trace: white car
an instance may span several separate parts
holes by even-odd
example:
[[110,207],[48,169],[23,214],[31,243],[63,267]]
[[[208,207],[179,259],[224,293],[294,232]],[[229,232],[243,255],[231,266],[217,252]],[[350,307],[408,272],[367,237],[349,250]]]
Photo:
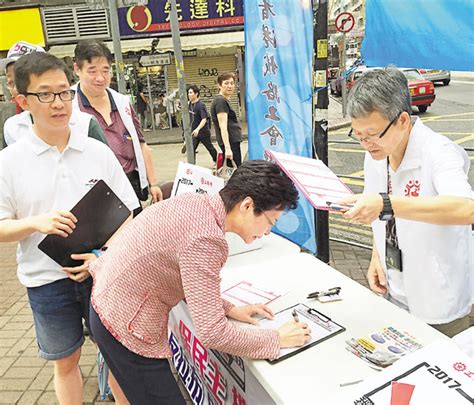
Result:
[[448,70],[444,70],[424,69],[418,69],[419,73],[423,76],[424,79],[429,80],[434,83],[437,82],[441,82],[445,85],[449,85],[451,78],[450,71]]

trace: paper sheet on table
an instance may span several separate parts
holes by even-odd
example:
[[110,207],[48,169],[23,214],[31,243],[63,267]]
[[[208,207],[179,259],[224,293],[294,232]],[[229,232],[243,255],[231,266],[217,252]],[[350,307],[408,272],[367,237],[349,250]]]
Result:
[[296,310],[300,322],[306,323],[311,331],[311,338],[301,347],[287,348],[281,349],[277,359],[268,362],[275,363],[288,358],[317,344],[345,330],[344,327],[336,323],[323,314],[312,309],[313,313],[311,314],[307,311],[311,308],[303,304],[298,304],[274,314],[274,319],[260,319],[260,326],[250,325],[246,327],[257,327],[265,329],[277,329],[281,326],[289,321],[294,321],[291,311]]
[[241,281],[235,285],[228,288],[221,293],[222,298],[223,298],[237,306],[256,304],[268,304],[287,293],[287,291],[281,291],[283,290],[276,291],[273,289],[263,288],[256,286],[249,282],[245,281]]
[[474,361],[464,353],[452,341],[439,341],[404,357],[391,366],[353,387],[347,388],[347,392],[336,398],[335,403],[339,403],[359,405],[376,405],[399,404],[412,391],[409,405],[465,405],[474,403]]
[[291,178],[295,185],[315,208],[325,210],[329,210],[327,202],[336,202],[344,198],[352,196],[353,192],[320,160],[282,153],[269,150],[265,150],[265,154],[273,161],[278,164],[287,175]]

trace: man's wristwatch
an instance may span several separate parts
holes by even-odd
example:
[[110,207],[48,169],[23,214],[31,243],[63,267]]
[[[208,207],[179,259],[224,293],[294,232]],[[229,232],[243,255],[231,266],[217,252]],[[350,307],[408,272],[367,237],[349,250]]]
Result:
[[379,193],[381,196],[383,200],[383,208],[379,216],[379,219],[383,221],[387,221],[393,219],[394,215],[394,213],[390,199],[389,195],[386,193]]

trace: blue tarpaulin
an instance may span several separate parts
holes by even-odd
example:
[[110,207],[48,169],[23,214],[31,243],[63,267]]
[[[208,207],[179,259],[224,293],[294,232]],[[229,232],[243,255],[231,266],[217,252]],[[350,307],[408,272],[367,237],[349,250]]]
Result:
[[384,66],[392,64],[402,67],[424,68],[469,71],[474,71],[474,0],[366,0],[366,17],[365,36],[361,51],[366,66]]
[[[276,1],[244,0],[245,24],[246,68],[246,96],[248,120],[249,159],[263,159],[265,149],[308,157],[312,157],[312,104],[313,14],[310,1],[280,0]],[[273,231],[316,253],[314,210],[307,200],[301,195],[297,209],[285,213],[279,220]]]

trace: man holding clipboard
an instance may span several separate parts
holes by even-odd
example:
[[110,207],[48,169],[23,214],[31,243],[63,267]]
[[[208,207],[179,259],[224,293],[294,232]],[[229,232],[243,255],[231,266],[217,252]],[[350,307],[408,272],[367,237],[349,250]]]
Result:
[[95,254],[89,253],[72,255],[73,259],[85,262],[77,267],[63,268],[37,248],[45,234],[66,237],[76,230],[77,218],[69,211],[98,181],[104,180],[130,211],[137,208],[139,204],[134,192],[119,163],[109,148],[100,142],[90,138],[78,128],[70,123],[72,103],[75,93],[70,87],[70,73],[63,61],[47,53],[34,53],[23,57],[15,65],[15,79],[19,94],[17,99],[23,109],[30,111],[34,122],[28,134],[11,146],[0,152],[0,242],[19,242],[17,257],[19,281],[27,287],[29,301],[33,314],[40,357],[54,361],[54,385],[60,404],[82,404],[82,379],[78,365],[83,341],[82,318],[87,322],[92,281],[88,269],[89,263],[95,259]]

